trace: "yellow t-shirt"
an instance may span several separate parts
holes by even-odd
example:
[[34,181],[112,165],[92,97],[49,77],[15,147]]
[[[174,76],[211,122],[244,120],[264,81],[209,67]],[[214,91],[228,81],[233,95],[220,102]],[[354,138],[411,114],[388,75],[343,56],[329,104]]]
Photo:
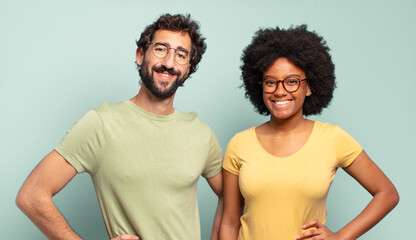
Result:
[[356,140],[339,127],[326,123],[315,121],[314,127],[308,140],[304,146],[295,153],[287,157],[279,158],[268,153],[261,145],[256,135],[254,127],[246,130],[235,135],[229,143],[224,157],[223,168],[233,174],[238,175],[240,191],[245,200],[244,213],[240,219],[241,223],[238,240],[256,239],[279,239],[283,240],[293,239],[302,231],[302,224],[313,219],[319,219],[324,225],[326,221],[326,200],[329,188],[332,182],[338,167],[348,167],[362,151],[362,148]]

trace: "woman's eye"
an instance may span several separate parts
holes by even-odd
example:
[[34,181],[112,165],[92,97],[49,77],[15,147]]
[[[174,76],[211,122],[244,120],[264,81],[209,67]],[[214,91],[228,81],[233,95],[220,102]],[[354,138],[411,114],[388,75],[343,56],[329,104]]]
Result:
[[275,81],[267,80],[265,81],[265,85],[266,85],[270,86],[275,84]]
[[284,82],[286,82],[286,84],[291,85],[297,85],[299,81],[299,80],[295,78],[296,79],[288,79]]

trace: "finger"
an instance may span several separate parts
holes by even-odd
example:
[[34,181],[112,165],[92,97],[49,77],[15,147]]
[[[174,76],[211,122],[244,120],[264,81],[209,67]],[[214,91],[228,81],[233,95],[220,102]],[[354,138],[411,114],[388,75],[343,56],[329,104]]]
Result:
[[313,229],[314,230],[310,230],[300,234],[297,237],[296,235],[296,239],[303,239],[319,235],[320,234],[319,230]]
[[312,227],[321,228],[325,226],[326,225],[323,225],[320,221],[315,219],[316,220],[313,220],[304,224],[302,227],[304,229],[310,228]]

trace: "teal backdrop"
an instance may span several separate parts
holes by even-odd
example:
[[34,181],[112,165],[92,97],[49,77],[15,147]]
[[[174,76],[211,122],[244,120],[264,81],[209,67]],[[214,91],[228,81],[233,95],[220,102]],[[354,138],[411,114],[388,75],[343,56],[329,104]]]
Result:
[[[416,159],[413,152],[416,148],[416,43],[416,2],[412,0],[348,0],[236,1],[213,0],[207,1],[183,0],[138,1],[82,0],[61,1],[57,0],[16,0],[12,1],[0,0],[0,156],[1,160],[0,235],[2,239],[46,239],[39,230],[19,211],[14,202],[17,192],[27,176],[42,158],[57,145],[70,127],[86,112],[103,102],[117,102],[133,97],[139,90],[139,79],[135,64],[135,41],[146,26],[163,13],[190,13],[201,25],[201,31],[207,39],[208,49],[202,60],[198,71],[178,90],[174,106],[181,111],[196,111],[201,119],[212,126],[224,151],[229,140],[235,133],[267,121],[267,117],[257,115],[240,87],[240,58],[243,48],[249,44],[255,31],[262,27],[274,27],[278,25],[284,28],[305,23],[326,39],[336,66],[337,87],[331,106],[314,119],[339,125],[360,142],[370,156],[384,171],[397,187],[401,198],[399,205],[381,222],[360,239],[413,239],[412,233],[416,199],[415,182]],[[85,239],[107,239],[106,233],[89,174],[79,174],[53,200],[73,228]],[[339,170],[328,196],[327,226],[335,231],[354,218],[365,206],[372,197],[358,183],[343,171]],[[204,180],[200,179],[198,193],[203,239],[209,239],[217,199]]]

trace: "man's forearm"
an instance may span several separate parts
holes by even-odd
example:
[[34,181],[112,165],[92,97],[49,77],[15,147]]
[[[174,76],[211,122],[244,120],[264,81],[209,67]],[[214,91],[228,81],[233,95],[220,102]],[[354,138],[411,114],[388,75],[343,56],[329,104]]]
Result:
[[77,235],[70,227],[60,212],[58,211],[50,197],[38,197],[30,198],[34,196],[23,196],[19,193],[18,197],[16,201],[17,206],[21,209],[42,232],[48,239],[63,239],[78,240],[82,238]]
[[81,239],[69,226],[64,218],[54,205],[52,198],[57,193],[70,182],[77,172],[60,154],[53,150],[39,163],[25,181],[22,186],[16,198],[16,204],[49,239]]
[[223,207],[223,198],[222,196],[218,198],[218,203],[214,219],[212,231],[211,240],[218,240],[219,238],[219,232],[222,215]]

